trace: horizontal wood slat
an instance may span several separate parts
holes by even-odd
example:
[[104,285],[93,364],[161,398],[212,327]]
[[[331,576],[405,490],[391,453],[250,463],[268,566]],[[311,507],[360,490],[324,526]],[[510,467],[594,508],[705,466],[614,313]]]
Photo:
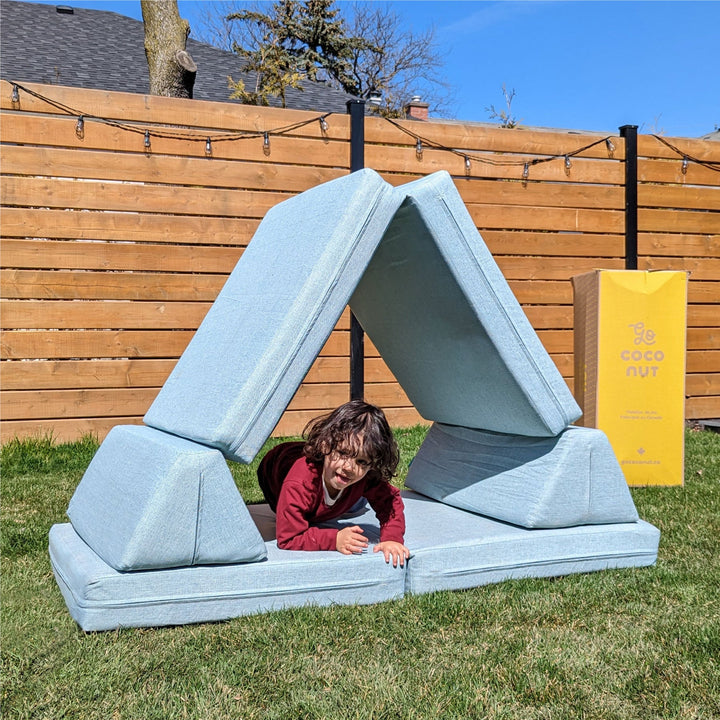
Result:
[[[13,361],[4,363],[0,377],[1,390],[25,390],[31,388],[35,390],[135,387],[139,388],[146,387],[158,389],[163,385],[176,363],[176,359],[119,359]],[[312,365],[305,378],[304,383],[348,383],[350,358],[343,356],[319,356]],[[366,367],[367,380],[388,382],[394,379],[387,369],[372,370],[372,361],[368,360]]]
[[[139,422],[213,302],[269,208],[294,194],[349,173],[350,119],[344,112],[328,116],[329,131],[322,132],[316,113],[30,84],[26,86],[86,116],[84,135],[74,132],[77,118],[22,90],[19,105],[11,103],[11,84],[0,81],[2,201],[1,344],[0,388],[3,392],[2,438],[52,431],[58,439],[72,439],[90,431],[101,437],[115,424]],[[537,129],[505,129],[483,123],[399,121],[400,128],[379,117],[365,119],[365,162],[396,187],[440,169],[450,173],[471,217],[564,380],[573,386],[573,276],[597,269],[622,269],[625,265],[625,139],[606,135]],[[638,136],[639,268],[688,270],[686,416],[693,419],[720,416],[720,189],[717,172],[691,161],[683,173],[682,155],[720,163],[720,144],[688,138],[666,138],[681,154],[651,135]],[[310,419],[349,398],[349,314],[346,310],[276,427],[275,434],[298,434]],[[366,337],[365,395],[385,408],[392,425],[425,424],[372,344]],[[212,155],[205,156],[205,138],[240,131],[254,132],[257,137],[212,142]],[[270,131],[270,153],[264,152],[261,132]],[[113,119],[128,127],[114,127],[91,117]],[[152,132],[149,152],[142,142],[146,128]],[[423,153],[416,154],[415,134],[423,137]],[[274,132],[297,123],[306,123],[280,135]],[[522,178],[524,162],[530,163],[528,177]],[[159,137],[170,130],[183,138]]]
[[29,209],[8,207],[3,209],[0,225],[2,237],[67,239],[78,240],[111,240],[127,242],[140,242],[200,245],[246,246],[259,225],[259,219],[196,217],[108,211],[74,211],[33,208]]
[[259,162],[223,160],[215,156],[210,163],[206,157],[199,158],[148,154],[105,152],[82,153],[72,149],[6,145],[3,152],[3,173],[10,175],[41,176],[148,183],[165,183],[169,178],[178,184],[184,177],[186,185],[216,188],[227,188],[298,193],[346,174],[346,168],[325,168],[310,166],[282,165],[278,163]]
[[244,251],[238,247],[186,246],[173,246],[171,252],[166,245],[159,245],[113,242],[77,242],[10,238],[3,241],[3,264],[4,268],[29,269],[50,269],[132,271],[152,271],[182,273],[217,273],[225,275],[230,273]]
[[136,272],[102,272],[27,270],[3,270],[0,275],[3,297],[19,299],[112,300],[163,301],[214,301],[227,279],[224,275],[159,274]]
[[139,183],[66,180],[10,176],[4,179],[3,201],[6,206],[11,206],[129,212],[137,212],[141,206],[143,212],[230,218],[242,216],[260,219],[275,205],[292,195],[285,193],[263,192],[212,188],[182,187]]

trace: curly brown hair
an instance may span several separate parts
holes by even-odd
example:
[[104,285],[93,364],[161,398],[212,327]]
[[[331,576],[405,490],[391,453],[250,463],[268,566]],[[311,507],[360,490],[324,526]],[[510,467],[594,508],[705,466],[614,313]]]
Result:
[[395,475],[399,461],[399,451],[394,437],[383,411],[379,408],[362,400],[352,400],[340,406],[330,413],[311,420],[302,432],[305,439],[304,454],[311,462],[322,464],[326,455],[338,450],[353,457],[364,454],[370,462],[370,467],[383,481],[388,481]]

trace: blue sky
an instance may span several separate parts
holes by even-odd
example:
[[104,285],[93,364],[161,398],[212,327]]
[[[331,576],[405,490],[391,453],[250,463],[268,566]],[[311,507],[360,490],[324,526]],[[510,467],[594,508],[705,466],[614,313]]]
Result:
[[[461,120],[490,122],[487,106],[504,107],[502,85],[515,92],[511,113],[525,125],[615,133],[622,124],[638,125],[641,132],[695,138],[720,127],[720,73],[718,69],[718,38],[720,34],[720,2],[713,0],[532,0],[528,1],[430,0],[396,0],[389,4],[415,32],[434,25],[439,46],[445,54],[445,73],[456,94],[451,116]],[[48,0],[52,3],[110,10],[141,19],[140,0]],[[192,24],[203,6],[212,5],[212,0],[179,0],[180,14]]]

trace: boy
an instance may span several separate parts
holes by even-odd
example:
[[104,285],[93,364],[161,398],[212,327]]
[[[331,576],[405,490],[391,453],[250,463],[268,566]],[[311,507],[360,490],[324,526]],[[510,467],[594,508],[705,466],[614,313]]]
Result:
[[353,400],[341,406],[328,415],[312,420],[304,430],[305,441],[283,443],[267,453],[258,467],[258,480],[264,495],[272,510],[276,512],[276,535],[279,548],[294,550],[337,550],[344,554],[360,553],[368,547],[368,539],[357,525],[340,530],[316,527],[318,524],[345,514],[365,497],[375,512],[380,524],[380,543],[375,545],[374,552],[383,552],[386,562],[402,566],[411,554],[404,544],[404,507],[399,490],[388,482],[395,473],[399,459],[397,446],[382,409],[363,401]]

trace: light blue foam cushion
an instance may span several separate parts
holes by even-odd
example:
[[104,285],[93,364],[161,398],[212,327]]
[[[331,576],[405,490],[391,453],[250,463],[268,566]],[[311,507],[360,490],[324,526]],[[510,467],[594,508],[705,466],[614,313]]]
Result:
[[265,545],[236,487],[224,457],[219,451],[143,426],[115,426],[107,436],[95,455],[70,501],[67,514],[78,535],[113,569],[123,571],[220,563],[255,562],[266,557]]
[[[108,566],[77,535],[70,524],[54,525],[51,530],[49,548],[52,568],[72,617],[85,630],[104,630],[127,626],[168,625],[210,621],[301,605],[365,604],[398,598],[403,594],[467,588],[514,578],[553,576],[613,568],[646,566],[656,562],[659,530],[644,522],[539,530],[525,529],[460,510],[410,492],[403,491],[407,529],[404,541],[412,553],[404,568],[394,568],[370,548],[361,555],[347,556],[334,552],[303,552],[279,550],[274,540],[274,515],[266,505],[250,506],[250,512],[267,539],[267,560],[261,563],[193,567],[121,573]],[[379,540],[379,527],[369,508],[363,515],[337,520],[334,525],[359,524],[373,544]]]
[[601,430],[571,426],[554,438],[537,438],[488,432],[436,423],[432,426],[411,465],[406,480],[407,487],[449,505],[529,528],[547,528],[589,524],[635,522],[638,516],[623,474],[605,434]]
[[439,172],[396,189],[406,196],[352,297],[351,308],[419,413],[428,420],[521,435],[554,436],[582,414],[568,387],[540,341],[479,234],[448,173]]
[[279,550],[274,542],[267,543],[267,558],[264,562],[232,565],[201,566],[122,573],[112,568],[85,544],[69,523],[53,525],[50,532],[49,549],[52,568],[71,615],[83,630],[90,631],[129,627],[173,625],[223,620],[234,617],[298,606],[320,606],[338,604],[368,604],[399,598],[404,594],[405,570],[387,565],[382,555],[366,553],[354,557],[326,551],[306,552]]
[[440,590],[464,589],[516,578],[558,576],[617,568],[649,566],[656,562],[660,533],[655,527],[645,521],[548,529],[526,529],[461,510],[406,491],[403,495],[406,512],[406,527],[405,542],[412,554],[406,573],[406,592],[416,594]]
[[325,183],[277,205],[268,212],[211,309],[144,418],[145,424],[216,447],[233,460],[250,463],[273,429],[338,320],[401,199],[377,173],[368,169]]

